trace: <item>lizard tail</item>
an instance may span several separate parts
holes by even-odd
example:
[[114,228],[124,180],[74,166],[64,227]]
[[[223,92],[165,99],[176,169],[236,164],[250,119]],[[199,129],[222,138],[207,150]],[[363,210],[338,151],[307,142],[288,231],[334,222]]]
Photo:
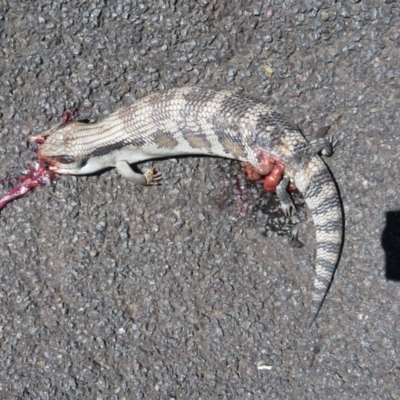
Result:
[[340,256],[343,238],[343,214],[338,192],[336,185],[326,165],[318,160],[318,163],[313,160],[309,165],[308,171],[314,172],[305,179],[303,175],[300,180],[304,187],[302,191],[305,201],[311,213],[315,226],[317,247],[316,268],[310,316],[310,326],[315,321],[330,286]]

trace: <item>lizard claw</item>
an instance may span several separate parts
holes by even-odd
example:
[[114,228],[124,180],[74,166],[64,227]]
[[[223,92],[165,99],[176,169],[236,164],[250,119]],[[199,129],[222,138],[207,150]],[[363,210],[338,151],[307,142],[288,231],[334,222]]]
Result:
[[297,211],[296,208],[293,203],[289,204],[285,203],[281,203],[281,208],[283,212],[286,217],[289,217],[295,214],[296,214]]
[[161,180],[163,179],[162,174],[162,173],[157,172],[154,168],[150,168],[144,175],[146,179],[147,183],[145,184],[150,185],[159,185]]

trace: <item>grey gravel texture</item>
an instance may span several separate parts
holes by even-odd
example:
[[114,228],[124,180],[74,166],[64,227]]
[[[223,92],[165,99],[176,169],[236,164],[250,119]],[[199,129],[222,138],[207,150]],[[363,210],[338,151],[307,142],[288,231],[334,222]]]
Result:
[[[163,186],[141,188],[123,180],[112,170],[97,176],[60,178],[55,187],[44,187],[6,207],[0,215],[0,399],[398,399],[400,395],[399,329],[400,181],[399,153],[400,149],[400,9],[397,1],[207,1],[160,0],[144,2],[94,0],[90,2],[41,0],[33,2],[3,1],[0,6],[0,192],[4,192],[35,157],[27,136],[40,133],[60,120],[64,110],[77,105],[82,116],[92,121],[156,90],[189,84],[232,89],[263,100],[294,119],[309,136],[319,127],[331,124],[330,133],[340,142],[333,157],[327,161],[340,188],[346,219],[345,242],[338,270],[315,327],[307,328],[314,273],[315,240],[312,220],[298,197],[299,214],[287,221],[273,198],[263,193],[258,186],[245,181],[240,164],[213,158],[182,158],[148,163],[164,173]],[[293,245],[295,232],[304,247]]]

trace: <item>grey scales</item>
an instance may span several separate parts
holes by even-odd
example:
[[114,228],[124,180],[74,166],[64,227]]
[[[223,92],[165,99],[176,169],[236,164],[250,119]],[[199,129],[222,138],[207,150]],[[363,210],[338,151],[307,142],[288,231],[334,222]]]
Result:
[[154,93],[118,110],[100,122],[89,124],[74,121],[59,125],[40,135],[31,137],[31,141],[40,143],[39,157],[47,161],[51,170],[59,174],[85,175],[114,166],[124,178],[139,184],[157,184],[162,176],[151,169],[144,174],[132,171],[130,164],[152,159],[186,155],[208,155],[239,160],[248,164],[248,173],[255,179],[264,177],[270,183],[263,186],[268,190],[276,192],[286,215],[292,214],[295,208],[287,189],[289,184],[296,187],[303,195],[312,216],[315,227],[317,247],[316,270],[310,315],[312,323],[317,316],[331,283],[340,255],[343,237],[343,213],[336,185],[330,172],[318,153],[328,155],[332,154],[332,144],[327,138],[308,142],[296,126],[287,121],[282,115],[261,102],[241,96],[229,91],[221,91],[197,87],[182,87]]

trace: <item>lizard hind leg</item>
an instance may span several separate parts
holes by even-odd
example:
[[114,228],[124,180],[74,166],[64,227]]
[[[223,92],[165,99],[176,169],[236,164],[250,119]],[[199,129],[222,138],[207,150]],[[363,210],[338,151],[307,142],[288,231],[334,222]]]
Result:
[[290,195],[288,191],[289,179],[290,178],[284,177],[279,183],[276,187],[276,192],[278,199],[279,197],[281,207],[283,211],[286,216],[290,216],[296,213],[296,208]]

